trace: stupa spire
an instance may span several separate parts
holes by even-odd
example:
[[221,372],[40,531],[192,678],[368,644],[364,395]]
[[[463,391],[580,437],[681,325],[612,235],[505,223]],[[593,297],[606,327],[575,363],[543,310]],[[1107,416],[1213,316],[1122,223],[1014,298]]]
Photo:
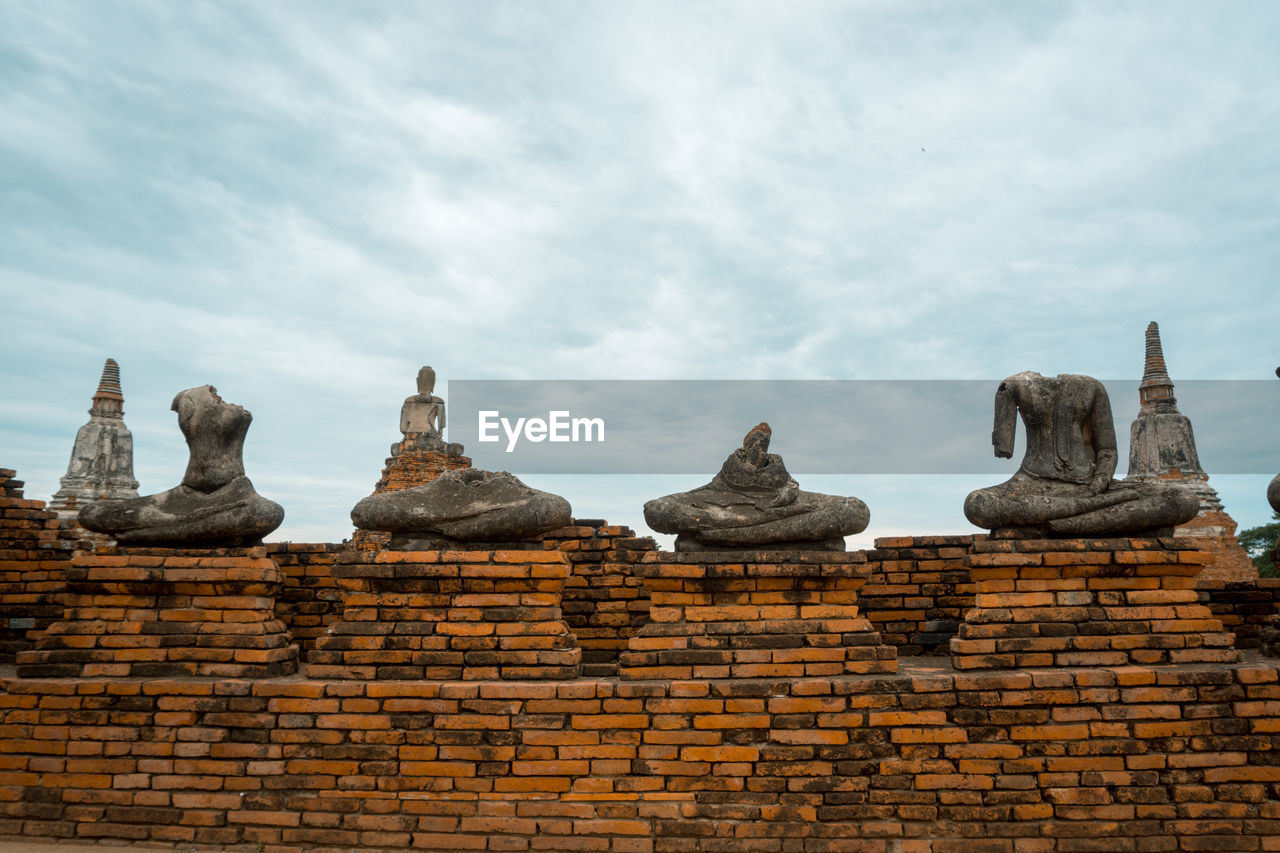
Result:
[[123,400],[118,363],[113,358],[106,359],[98,388],[93,398],[93,403],[89,413],[94,416],[113,418],[123,418]]
[[1141,407],[1145,411],[1177,412],[1176,401],[1173,390],[1174,386],[1168,372],[1163,353],[1158,324],[1152,320],[1147,327],[1145,341],[1146,348],[1143,379],[1139,389]]

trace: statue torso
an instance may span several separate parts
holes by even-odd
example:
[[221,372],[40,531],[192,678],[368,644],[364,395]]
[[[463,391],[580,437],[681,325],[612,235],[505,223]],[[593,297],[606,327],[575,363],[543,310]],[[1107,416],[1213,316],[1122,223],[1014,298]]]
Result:
[[1005,386],[1015,401],[1026,429],[1028,446],[1020,470],[1037,477],[1080,484],[1087,482],[1095,473],[1097,453],[1090,426],[1090,421],[1101,385],[1089,377],[1070,375],[1044,377],[1037,374],[1021,374],[1006,381]]

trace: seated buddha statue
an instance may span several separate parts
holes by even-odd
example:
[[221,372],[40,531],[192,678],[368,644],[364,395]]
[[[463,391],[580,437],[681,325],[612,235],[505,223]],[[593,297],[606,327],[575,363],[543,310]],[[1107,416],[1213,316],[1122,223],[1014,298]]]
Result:
[[1065,374],[1049,378],[1034,372],[1023,372],[1005,379],[996,391],[993,442],[995,456],[1011,459],[1018,413],[1025,424],[1027,448],[1019,470],[1005,483],[971,492],[964,503],[965,516],[975,525],[990,529],[1017,528],[1048,535],[1122,535],[1171,527],[1194,518],[1200,508],[1197,497],[1188,490],[1173,486],[1113,480],[1117,462],[1117,447],[1109,399],[1102,383],[1090,376]]
[[410,537],[463,542],[511,542],[532,540],[549,531],[570,524],[572,513],[569,503],[562,497],[531,488],[508,472],[489,472],[470,468],[448,471],[425,485],[374,494],[358,502],[350,513],[356,528],[392,532],[394,541]]
[[746,434],[741,448],[732,452],[711,482],[696,489],[651,500],[644,505],[645,521],[654,531],[677,534],[675,546],[677,551],[769,548],[823,550],[845,550],[844,537],[865,530],[870,516],[866,504],[854,497],[833,496],[801,491],[786,469],[780,455],[768,453],[772,429],[763,422]]
[[[1280,513],[1280,473],[1269,484],[1267,494],[1268,500],[1272,508],[1278,513]],[[1280,366],[1276,370],[1277,377],[1280,378]]]
[[433,393],[436,381],[436,373],[432,367],[424,366],[419,370],[416,381],[418,393],[405,399],[401,409],[400,429],[404,439],[391,445],[391,454],[394,458],[404,451],[420,450],[442,452],[451,455],[462,455],[462,445],[455,443],[448,443],[443,440],[443,432],[446,426],[446,406],[444,400]]
[[104,501],[86,505],[79,513],[79,524],[90,530],[105,533],[123,545],[230,547],[259,544],[264,535],[278,528],[285,514],[279,505],[257,494],[243,469],[243,443],[253,416],[245,408],[224,402],[212,385],[186,389],[175,396],[171,407],[178,415],[178,422],[189,447],[189,462],[181,484],[167,491],[143,497]]

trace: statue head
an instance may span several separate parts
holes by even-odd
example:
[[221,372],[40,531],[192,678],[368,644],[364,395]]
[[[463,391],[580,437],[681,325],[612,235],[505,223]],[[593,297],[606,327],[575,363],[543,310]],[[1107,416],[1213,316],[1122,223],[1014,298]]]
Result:
[[436,379],[436,374],[432,367],[428,366],[424,366],[418,371],[417,380],[418,394],[428,396],[432,395]]

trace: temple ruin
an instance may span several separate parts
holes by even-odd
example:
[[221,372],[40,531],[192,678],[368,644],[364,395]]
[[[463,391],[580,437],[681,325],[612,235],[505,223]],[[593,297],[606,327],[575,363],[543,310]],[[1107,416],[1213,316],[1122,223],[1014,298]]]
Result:
[[[1280,609],[1280,581],[1200,582],[1215,555],[1169,525],[1196,510],[1160,467],[1142,490],[1111,480],[1115,460],[1085,453],[1094,436],[1063,421],[1058,451],[1078,450],[1079,467],[1028,491],[1018,477],[973,501],[992,529],[971,535],[880,538],[872,550],[846,551],[826,541],[869,509],[844,497],[801,494],[759,436],[732,457],[712,493],[721,516],[703,525],[694,492],[656,507],[688,529],[696,547],[666,553],[628,529],[580,517],[507,474],[473,471],[438,438],[408,429],[376,494],[396,498],[354,518],[389,528],[348,544],[258,543],[258,518],[221,494],[244,474],[234,464],[198,465],[212,440],[217,462],[235,461],[248,414],[215,399],[211,387],[183,426],[193,451],[184,486],[203,492],[189,504],[131,497],[92,514],[131,523],[138,500],[164,503],[164,528],[141,544],[92,548],[41,502],[24,498],[14,470],[0,470],[0,622],[5,628],[0,686],[0,836],[299,853],[340,850],[600,851],[604,853],[1039,853],[1272,850],[1280,833],[1280,661],[1263,635]],[[1188,423],[1184,435],[1160,361],[1144,386],[1144,443],[1131,474],[1179,449],[1177,469],[1203,494]],[[1100,428],[1110,412],[1093,379],[1035,377],[1027,385],[1052,389]],[[210,533],[205,497],[233,523]],[[743,541],[719,541],[725,523],[746,522]],[[423,391],[414,403],[442,415],[443,401]]]
[[77,432],[66,474],[62,477],[60,487],[49,502],[49,507],[65,523],[74,524],[81,508],[90,503],[101,500],[136,497],[139,483],[133,478],[133,449],[132,436],[123,419],[123,399],[118,363],[109,357],[104,365],[99,385],[93,397],[89,420]]
[[1227,512],[1201,465],[1190,420],[1179,411],[1172,381],[1167,370],[1158,325],[1154,320],[1146,329],[1144,371],[1139,390],[1141,410],[1131,426],[1130,454],[1127,482],[1174,485],[1191,491],[1199,501],[1199,511],[1193,519],[1177,526],[1173,535],[1187,540],[1212,556],[1200,579],[1230,582],[1257,578],[1257,570],[1234,536],[1238,525]]

